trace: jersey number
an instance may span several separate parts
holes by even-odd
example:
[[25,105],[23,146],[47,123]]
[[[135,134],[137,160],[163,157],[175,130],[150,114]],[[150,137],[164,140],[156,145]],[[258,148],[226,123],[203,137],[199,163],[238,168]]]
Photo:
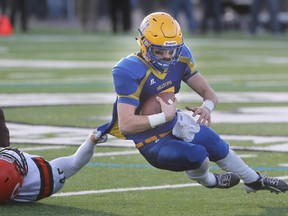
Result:
[[63,171],[58,168],[57,171],[58,169],[58,174],[61,175],[63,175],[63,178],[62,178],[58,181],[63,184],[65,183],[66,176],[65,178],[64,173],[64,171]]

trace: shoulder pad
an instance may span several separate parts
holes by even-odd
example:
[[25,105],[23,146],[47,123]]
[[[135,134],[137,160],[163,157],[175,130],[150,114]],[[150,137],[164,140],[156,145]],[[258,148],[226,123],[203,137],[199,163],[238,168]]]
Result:
[[148,67],[140,58],[134,55],[131,55],[125,58],[124,58],[117,63],[113,69],[112,73],[113,77],[113,81],[116,93],[119,95],[128,95],[132,94],[137,91],[137,90],[142,79],[146,74]]
[[130,55],[125,58],[121,59],[114,67],[113,70],[113,74],[116,73],[118,72],[116,71],[121,71],[121,73],[125,73],[125,75],[130,77],[134,79],[138,79],[144,77],[148,69],[148,67],[143,61],[143,60],[135,55]]
[[192,53],[190,49],[185,44],[182,49],[181,56],[182,57],[191,59],[189,60],[194,63],[194,58]]

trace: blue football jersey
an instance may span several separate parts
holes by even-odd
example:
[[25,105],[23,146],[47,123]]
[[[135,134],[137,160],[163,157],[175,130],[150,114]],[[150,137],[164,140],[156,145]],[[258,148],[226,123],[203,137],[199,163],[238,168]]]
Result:
[[142,106],[147,99],[162,92],[169,92],[178,93],[181,87],[181,81],[185,82],[192,76],[198,72],[195,65],[193,55],[187,46],[184,46],[178,62],[170,67],[167,71],[161,72],[155,69],[146,61],[142,57],[139,53],[132,54],[120,60],[114,67],[112,71],[114,87],[117,97],[113,110],[113,117],[105,132],[108,132],[112,135],[124,139],[131,139],[137,142],[151,136],[169,131],[171,130],[176,122],[176,116],[173,120],[166,123],[153,129],[142,132],[136,134],[122,135],[119,130],[117,118],[117,104],[118,102],[130,104],[137,107],[136,114],[139,114]]

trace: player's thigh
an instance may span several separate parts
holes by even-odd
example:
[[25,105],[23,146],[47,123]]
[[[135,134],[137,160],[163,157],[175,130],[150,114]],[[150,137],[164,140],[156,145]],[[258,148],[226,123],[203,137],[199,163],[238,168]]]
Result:
[[173,138],[173,136],[164,139],[159,142],[152,145],[144,151],[141,152],[142,154],[150,164],[158,168],[162,169],[166,169],[174,171],[183,171],[187,170],[196,169],[200,167],[202,163],[208,155],[206,150],[203,146],[191,144],[178,139]]
[[208,155],[206,149],[201,146],[192,144],[181,140],[175,139],[170,139],[163,145],[161,147],[157,157],[157,161],[160,163],[165,163],[175,165],[176,169],[183,170],[196,169],[200,167],[202,163]]
[[203,146],[205,148],[209,155],[209,159],[212,161],[217,161],[226,157],[229,151],[229,147],[228,143],[223,140],[216,132],[209,128],[205,126],[201,126],[199,131],[195,136],[192,142],[194,144]]

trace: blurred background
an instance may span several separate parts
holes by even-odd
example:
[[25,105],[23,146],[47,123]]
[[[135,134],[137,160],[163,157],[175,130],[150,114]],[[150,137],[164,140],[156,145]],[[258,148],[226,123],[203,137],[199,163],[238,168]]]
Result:
[[[219,96],[219,103],[212,116],[213,127],[255,170],[288,180],[288,138],[287,134],[288,122],[288,45],[287,41],[288,23],[288,0],[0,0],[0,107],[4,112],[11,139],[11,145],[34,155],[40,155],[49,160],[60,156],[72,154],[91,130],[111,120],[112,106],[115,99],[113,80],[111,69],[122,58],[140,49],[134,38],[138,34],[137,29],[145,15],[155,11],[163,11],[171,13],[180,23],[185,37],[185,44],[191,48],[198,68]],[[240,215],[287,215],[287,194],[272,196],[268,193],[258,194],[247,197],[241,187],[236,187],[224,196],[217,190],[211,191],[209,195],[199,187],[114,193],[117,189],[192,183],[186,176],[150,168],[142,156],[135,151],[132,143],[110,137],[107,146],[99,145],[96,150],[99,156],[93,158],[90,165],[85,167],[80,174],[68,180],[63,192],[69,192],[69,197],[52,197],[26,207],[21,205],[1,207],[1,215],[36,215],[40,212],[44,215],[102,215],[106,216],[135,215],[191,215],[191,207],[194,215]],[[179,109],[183,109],[187,106],[199,106],[203,101],[184,84],[179,95]],[[93,191],[101,193],[79,196],[71,196],[71,192]],[[220,171],[215,164],[210,169]],[[112,189],[113,193],[102,193],[108,189]],[[230,208],[239,205],[246,208]]]
[[229,31],[243,32],[250,35],[268,33],[279,35],[286,34],[288,26],[288,0],[155,0],[151,1],[145,0],[0,0],[0,10],[1,16],[7,16],[11,23],[15,32],[28,32],[41,27],[58,27],[62,29],[72,28],[88,32],[108,32],[114,34],[126,33],[132,31],[136,31],[143,17],[152,12],[157,11],[163,11],[172,14],[179,22],[182,28],[185,32],[204,34],[212,32],[218,34]]

